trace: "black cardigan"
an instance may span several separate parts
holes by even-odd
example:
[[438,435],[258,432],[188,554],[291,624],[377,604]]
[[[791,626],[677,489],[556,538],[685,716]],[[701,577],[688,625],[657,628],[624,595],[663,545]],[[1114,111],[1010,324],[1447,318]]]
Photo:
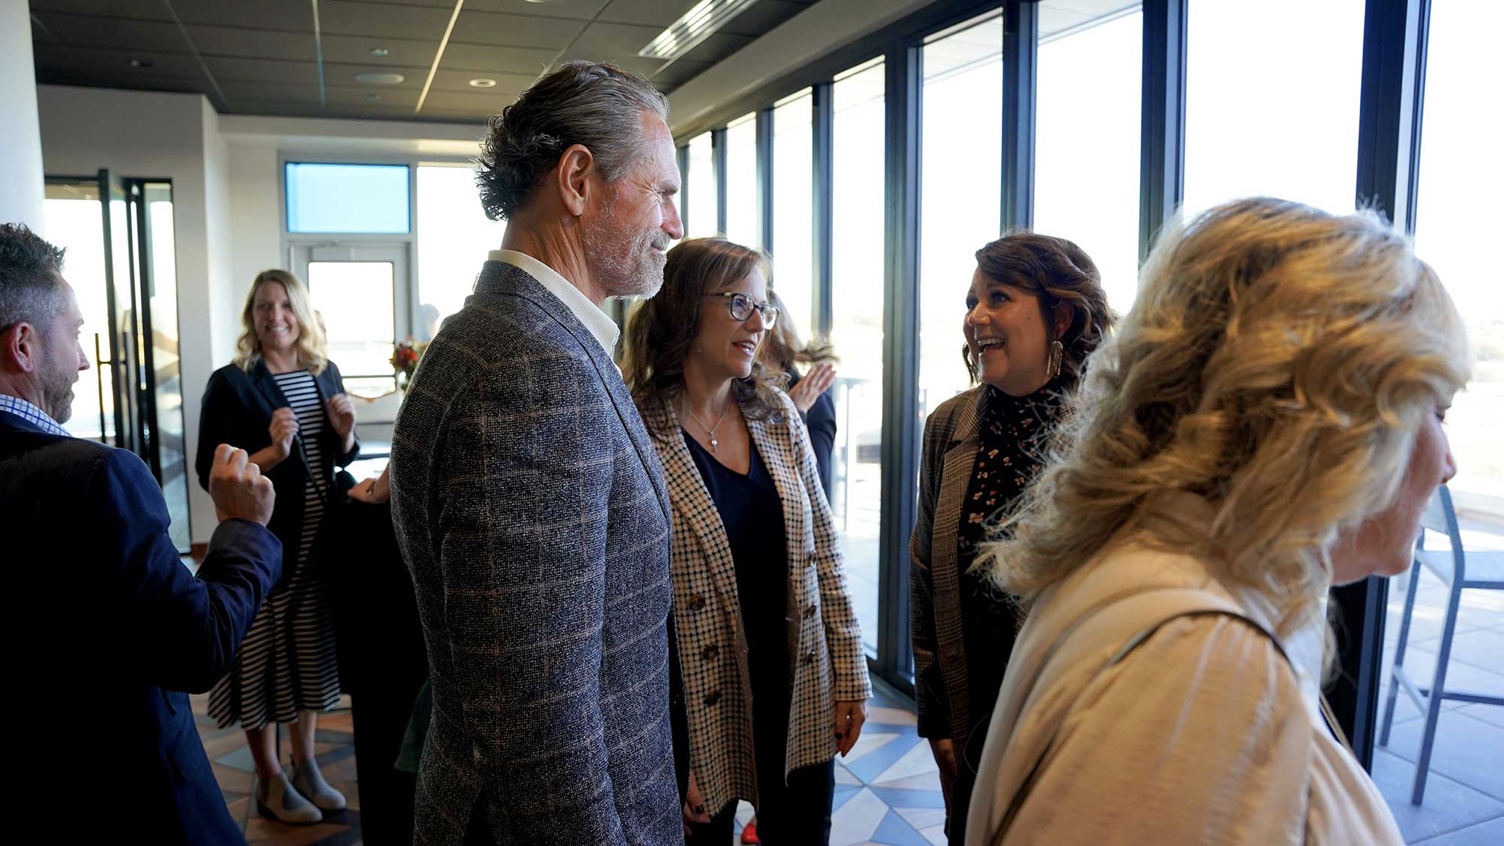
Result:
[[[290,406],[263,361],[258,360],[249,373],[233,363],[217,370],[211,376],[203,398],[195,466],[200,484],[206,489],[217,445],[226,443],[252,454],[271,445],[269,426],[276,409]],[[304,453],[296,441],[289,457],[265,473],[276,489],[276,505],[268,527],[283,543],[284,579],[290,576],[298,554],[304,515],[304,487],[311,474]],[[341,440],[330,425],[324,426],[321,466],[316,471],[330,482],[330,506],[341,493],[333,482],[335,466],[346,467],[360,454],[358,441],[349,453],[341,455]],[[339,369],[331,360],[314,379],[323,403],[332,397],[345,392]]]

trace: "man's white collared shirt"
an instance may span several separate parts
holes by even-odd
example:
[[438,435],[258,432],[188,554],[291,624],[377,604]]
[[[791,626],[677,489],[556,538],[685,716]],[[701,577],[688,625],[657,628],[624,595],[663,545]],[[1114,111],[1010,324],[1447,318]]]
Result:
[[612,357],[620,332],[619,328],[609,315],[599,308],[575,286],[543,262],[529,255],[511,250],[502,249],[489,252],[488,259],[512,265],[528,273],[573,312],[603,347],[608,357]]

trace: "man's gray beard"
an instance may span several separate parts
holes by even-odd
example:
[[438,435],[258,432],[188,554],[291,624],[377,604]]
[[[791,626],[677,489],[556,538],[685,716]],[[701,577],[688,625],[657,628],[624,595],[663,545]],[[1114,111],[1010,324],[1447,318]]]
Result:
[[630,255],[626,255],[604,248],[599,239],[586,235],[583,244],[592,275],[598,280],[607,297],[635,297],[650,298],[658,292],[662,285],[664,265],[666,261],[655,256],[650,268],[644,272],[636,272],[639,268]]
[[49,386],[43,388],[42,395],[44,409],[53,420],[59,424],[63,424],[71,418],[72,412],[72,404],[74,397],[71,383],[61,388],[61,393]]

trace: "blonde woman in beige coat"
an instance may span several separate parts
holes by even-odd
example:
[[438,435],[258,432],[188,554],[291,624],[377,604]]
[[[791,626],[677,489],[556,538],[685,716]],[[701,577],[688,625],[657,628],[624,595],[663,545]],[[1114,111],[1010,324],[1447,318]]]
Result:
[[765,256],[718,238],[683,241],[668,254],[662,291],[635,311],[627,328],[625,372],[666,473],[673,516],[674,616],[688,727],[691,779],[684,811],[690,842],[724,844],[730,841],[738,798],[757,807],[759,835],[767,846],[828,843],[833,792],[833,758],[852,749],[861,732],[870,691],[860,633],[843,574],[837,538],[807,431],[792,400],[773,385],[780,375],[757,362],[758,347],[779,314],[767,301]]
[[1229,202],[1163,237],[1146,264],[1137,305],[1108,344],[1095,355],[1058,445],[1058,457],[1036,482],[992,561],[999,585],[1031,601],[990,726],[970,811],[966,843],[1402,844],[1387,804],[1342,739],[1320,696],[1329,586],[1406,571],[1422,508],[1456,470],[1441,425],[1446,408],[1467,379],[1462,322],[1433,271],[1415,257],[1407,240],[1373,214],[1335,216],[1290,202],[1265,198]]

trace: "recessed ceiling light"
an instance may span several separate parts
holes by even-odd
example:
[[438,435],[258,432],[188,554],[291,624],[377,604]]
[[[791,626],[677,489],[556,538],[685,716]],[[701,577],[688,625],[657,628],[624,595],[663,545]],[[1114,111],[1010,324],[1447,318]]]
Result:
[[529,3],[540,4],[550,2],[550,0],[525,0]]
[[480,88],[490,88],[495,87],[497,83],[494,79],[486,78],[476,78],[469,80],[468,84],[473,87]]
[[364,72],[353,75],[357,81],[365,84],[380,85],[396,85],[402,83],[405,78],[402,74],[386,72]]
[[370,55],[380,57],[388,56],[389,52],[386,48],[376,47],[369,50]]
[[154,64],[150,61],[135,59],[131,59],[129,62],[130,66],[137,68],[152,68]]
[[373,92],[365,94],[365,99],[369,101],[379,101],[381,98],[381,94]]

